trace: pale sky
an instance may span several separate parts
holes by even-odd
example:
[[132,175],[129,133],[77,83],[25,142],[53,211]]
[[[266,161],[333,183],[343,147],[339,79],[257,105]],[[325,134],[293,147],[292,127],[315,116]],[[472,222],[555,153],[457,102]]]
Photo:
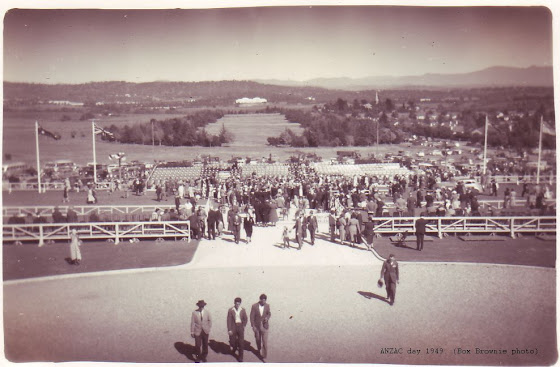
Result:
[[417,7],[355,6],[303,7],[283,7],[224,9],[136,10],[10,10],[4,17],[4,80],[16,82],[57,83],[76,83],[113,80],[139,82],[162,80],[173,81],[237,80],[261,79],[305,80],[321,77],[360,77],[384,75],[398,76],[431,73],[465,73],[496,65],[522,67],[552,65],[552,15],[546,7]]

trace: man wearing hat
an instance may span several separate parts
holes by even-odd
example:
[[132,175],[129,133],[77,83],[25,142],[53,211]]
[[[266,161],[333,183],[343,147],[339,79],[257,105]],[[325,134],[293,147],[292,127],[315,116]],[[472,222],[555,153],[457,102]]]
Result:
[[383,264],[379,281],[380,283],[384,279],[385,283],[387,294],[386,298],[390,305],[393,305],[395,301],[396,291],[396,287],[399,282],[399,273],[398,264],[393,254],[390,254],[389,257]]
[[203,299],[197,302],[198,310],[193,311],[191,319],[191,335],[195,340],[195,345],[197,353],[196,362],[205,362],[208,354],[208,344],[210,329],[211,331],[212,321],[210,313],[206,310],[204,310],[206,303]]
[[227,323],[228,333],[230,337],[230,345],[232,346],[234,355],[237,349],[238,351],[238,361],[243,363],[244,339],[244,330],[247,323],[248,319],[245,309],[240,306],[242,301],[238,296],[234,301],[234,307],[232,307],[228,310],[227,319]]
[[269,320],[271,316],[270,307],[267,303],[267,298],[266,294],[261,294],[258,302],[252,305],[250,316],[251,325],[254,332],[257,346],[257,348],[263,360],[267,358],[268,346],[268,342]]

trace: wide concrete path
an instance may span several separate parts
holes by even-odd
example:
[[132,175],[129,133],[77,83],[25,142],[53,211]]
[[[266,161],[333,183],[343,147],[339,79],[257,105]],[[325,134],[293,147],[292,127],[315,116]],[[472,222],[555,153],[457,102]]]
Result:
[[[263,291],[268,295],[272,313],[268,362],[294,362],[434,364],[535,365],[552,364],[556,358],[556,295],[555,269],[496,265],[460,264],[401,263],[401,282],[398,287],[396,304],[392,307],[384,301],[385,291],[376,287],[381,263],[372,253],[319,240],[313,248],[306,243],[301,251],[279,248],[281,228],[256,228],[253,243],[235,245],[228,234],[223,240],[201,242],[191,264],[176,267],[117,272],[43,280],[4,282],[5,354],[12,361],[190,362],[195,341],[189,335],[190,316],[198,299],[205,299],[214,319],[208,360],[212,362],[235,362],[227,347],[226,313],[236,296],[243,297],[243,306],[249,309]],[[247,327],[245,362],[259,362],[252,333]],[[483,350],[507,350],[506,354],[476,354],[476,348]],[[456,348],[471,350],[470,354],[455,355]],[[385,354],[386,348],[395,348],[403,354]],[[408,354],[409,349],[420,350],[419,354]]]

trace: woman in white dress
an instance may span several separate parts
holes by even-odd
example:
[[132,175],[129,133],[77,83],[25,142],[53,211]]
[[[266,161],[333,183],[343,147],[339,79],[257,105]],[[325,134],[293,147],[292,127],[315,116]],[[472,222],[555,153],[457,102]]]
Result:
[[71,231],[70,252],[70,264],[77,265],[79,265],[82,258],[80,249],[81,241],[78,236],[77,233],[76,229],[72,229]]

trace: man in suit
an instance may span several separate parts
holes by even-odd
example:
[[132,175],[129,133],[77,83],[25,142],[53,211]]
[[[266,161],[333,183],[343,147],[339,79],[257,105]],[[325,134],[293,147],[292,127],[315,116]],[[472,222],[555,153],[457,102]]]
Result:
[[206,304],[203,299],[197,302],[198,310],[193,311],[191,319],[191,335],[195,340],[195,345],[197,353],[195,362],[206,362],[206,358],[208,354],[208,344],[210,329],[211,331],[212,321],[210,313],[206,310],[204,308]]
[[190,228],[192,232],[193,236],[193,239],[198,240],[201,238],[200,227],[200,223],[199,216],[195,213],[193,213],[188,219],[190,223]]
[[219,219],[219,211],[212,207],[209,211],[208,214],[207,220],[208,224],[208,239],[215,240],[216,236],[216,226]]
[[383,279],[385,283],[387,294],[386,298],[390,305],[393,305],[395,301],[396,291],[396,287],[399,282],[399,272],[398,265],[393,254],[390,254],[388,259],[384,262],[381,270],[380,281]]
[[233,230],[234,240],[236,244],[239,244],[240,239],[241,227],[241,220],[242,222],[240,215],[236,212],[235,212],[232,219]]
[[68,223],[75,223],[79,222],[78,215],[73,206],[70,206],[67,211],[67,218],[66,218]]
[[336,234],[336,229],[337,219],[335,215],[335,210],[331,210],[329,216],[329,226],[330,238],[331,242],[335,242]]
[[234,306],[228,310],[227,319],[227,323],[228,333],[230,337],[230,344],[233,348],[232,352],[235,356],[236,349],[238,352],[238,361],[243,363],[244,337],[244,330],[247,323],[248,319],[245,309],[240,306],[242,301],[238,296],[234,301]]
[[309,215],[307,219],[307,227],[310,233],[311,245],[314,245],[315,239],[315,235],[317,231],[318,225],[317,219],[314,214],[313,210],[311,210]]
[[416,220],[415,225],[417,244],[417,249],[418,251],[422,251],[424,243],[424,238],[426,230],[426,225],[427,221],[421,216],[420,218]]
[[258,302],[252,305],[250,316],[251,326],[255,334],[257,348],[263,360],[267,358],[268,346],[268,342],[269,320],[271,316],[270,307],[267,303],[267,297],[265,294],[261,294]]
[[298,244],[298,250],[301,250],[303,242],[303,223],[304,217],[303,219],[303,215],[300,211],[297,218],[294,226],[295,232],[296,241]]

